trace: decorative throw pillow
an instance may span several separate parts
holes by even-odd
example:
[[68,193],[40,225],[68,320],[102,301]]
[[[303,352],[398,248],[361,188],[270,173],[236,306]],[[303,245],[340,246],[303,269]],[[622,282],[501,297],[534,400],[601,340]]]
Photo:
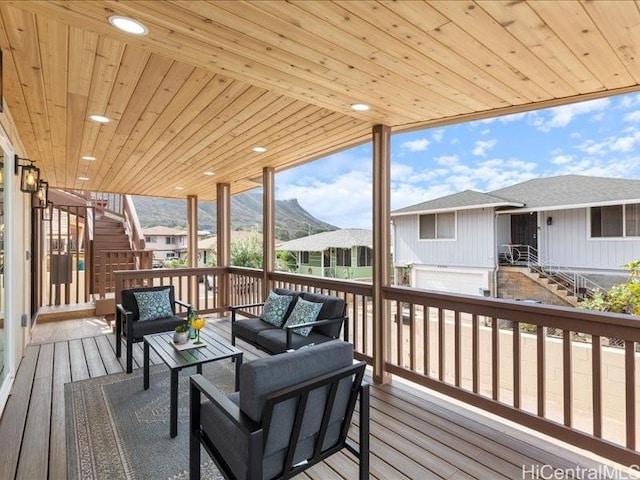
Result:
[[[307,301],[299,297],[293,309],[293,310],[283,326],[288,327],[294,325],[312,322],[315,322],[320,311],[323,305],[322,303],[316,303]],[[292,330],[296,333],[305,337],[309,335],[313,327],[312,326],[308,326]]]
[[285,319],[284,317],[292,300],[292,297],[287,295],[279,295],[273,292],[270,292],[268,297],[264,304],[262,313],[260,317],[262,320],[277,327],[282,327]]
[[170,300],[169,289],[165,289],[161,290],[144,292],[133,292],[138,306],[139,314],[139,322],[150,321],[162,318],[172,317],[173,313]]

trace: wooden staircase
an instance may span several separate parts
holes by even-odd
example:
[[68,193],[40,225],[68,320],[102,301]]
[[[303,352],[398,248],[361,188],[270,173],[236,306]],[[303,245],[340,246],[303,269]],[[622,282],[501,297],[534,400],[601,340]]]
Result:
[[[91,288],[91,292],[95,294],[100,291],[102,286],[113,286],[113,281],[112,274],[113,268],[107,268],[107,265],[113,265],[115,261],[120,269],[134,269],[134,258],[133,251],[129,237],[122,222],[105,215],[98,215],[95,219],[93,249],[93,274]],[[109,259],[104,253],[108,251]],[[110,291],[109,287],[106,291]]]

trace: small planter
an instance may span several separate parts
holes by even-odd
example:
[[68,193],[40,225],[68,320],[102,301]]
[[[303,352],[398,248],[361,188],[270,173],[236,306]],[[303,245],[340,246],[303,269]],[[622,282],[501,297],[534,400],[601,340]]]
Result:
[[187,331],[183,332],[174,332],[173,340],[174,344],[179,345],[185,344],[188,342],[189,338],[189,333],[190,332]]

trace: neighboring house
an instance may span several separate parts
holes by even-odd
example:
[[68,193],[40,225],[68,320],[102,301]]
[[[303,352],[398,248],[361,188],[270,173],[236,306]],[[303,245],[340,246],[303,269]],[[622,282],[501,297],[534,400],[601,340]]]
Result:
[[297,266],[296,273],[343,279],[372,279],[372,231],[363,229],[342,229],[312,235],[285,242],[276,248],[277,251],[290,251],[297,257]]
[[[200,267],[214,264],[215,262],[217,251],[217,235],[210,235],[199,239],[197,246],[198,252],[198,266]],[[254,238],[262,245],[262,234],[254,231],[244,231],[239,230],[230,232],[230,241],[232,245],[237,242],[247,240]],[[178,249],[177,253],[180,258],[185,258],[187,254],[187,248],[185,247]]]
[[[145,250],[152,250],[154,258],[163,260],[180,257],[180,252],[186,250],[187,246],[187,231],[164,226],[155,226],[142,230],[145,240]],[[200,240],[211,234],[207,231],[197,231],[199,241]]]
[[603,287],[626,281],[629,275],[621,266],[640,257],[640,180],[567,175],[531,180],[486,193],[468,190],[393,211],[391,215],[394,228],[394,267],[401,278],[403,273],[413,287],[477,295],[490,294],[511,298],[527,298],[512,291],[510,295],[501,295],[499,273],[502,265],[533,266],[585,277]]

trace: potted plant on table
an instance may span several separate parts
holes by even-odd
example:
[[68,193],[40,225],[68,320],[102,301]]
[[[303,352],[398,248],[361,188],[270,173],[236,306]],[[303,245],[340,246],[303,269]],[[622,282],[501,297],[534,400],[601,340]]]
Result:
[[176,327],[174,331],[173,340],[174,344],[179,345],[187,343],[189,339],[189,326],[187,322],[184,322]]

